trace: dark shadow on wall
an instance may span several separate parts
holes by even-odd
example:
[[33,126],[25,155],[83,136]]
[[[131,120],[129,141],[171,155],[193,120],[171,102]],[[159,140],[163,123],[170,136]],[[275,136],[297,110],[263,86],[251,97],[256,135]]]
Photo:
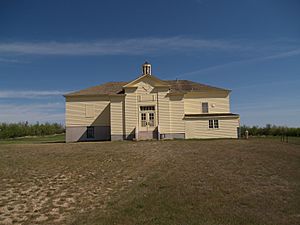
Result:
[[159,136],[158,132],[158,128],[157,126],[153,132],[153,139],[158,139],[158,134]]
[[83,127],[81,137],[77,140],[80,141],[107,141],[111,139],[111,135],[110,120],[110,104],[108,104],[104,109],[93,122],[93,123],[89,126],[94,127],[94,138],[88,138],[87,135],[87,127]]
[[128,140],[132,140],[137,137],[135,137],[136,135],[135,136],[136,133],[136,128],[135,128],[129,133],[131,134],[126,135],[126,139]]
[[126,134],[125,119],[125,98],[122,105],[122,119],[123,125],[122,123],[123,129],[122,128],[123,131],[123,139],[126,139]]

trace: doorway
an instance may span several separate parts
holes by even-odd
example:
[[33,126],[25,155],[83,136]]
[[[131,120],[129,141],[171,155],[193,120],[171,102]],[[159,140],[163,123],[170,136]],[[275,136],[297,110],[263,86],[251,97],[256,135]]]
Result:
[[156,119],[156,117],[155,106],[140,106],[139,109],[139,139],[152,139],[157,138]]

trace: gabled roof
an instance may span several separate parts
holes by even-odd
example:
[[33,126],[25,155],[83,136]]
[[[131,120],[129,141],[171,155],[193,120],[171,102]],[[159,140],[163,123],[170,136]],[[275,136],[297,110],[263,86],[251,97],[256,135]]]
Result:
[[[113,95],[124,94],[124,88],[133,82],[134,82],[138,79],[135,80],[130,82],[109,82],[101,85],[95,86],[89,88],[74,92],[64,95],[65,97],[78,96],[82,96]],[[230,90],[225,89],[211,86],[191,81],[187,80],[159,80],[162,81],[164,85],[169,86],[171,94],[172,93],[181,93],[203,91],[211,91],[209,90],[218,91],[225,91],[229,92]]]
[[101,85],[95,86],[89,88],[74,92],[64,95],[65,97],[74,96],[82,96],[101,95],[111,95],[122,94],[123,90],[123,86],[127,84],[129,82],[109,82]]
[[196,91],[194,92],[201,91],[209,91],[213,90],[218,91],[227,91],[229,92],[231,90],[215,87],[200,83],[187,80],[168,80],[166,81],[170,86],[171,84],[171,92],[176,92],[174,93],[181,92],[187,92]]
[[156,83],[157,86],[168,86],[168,83],[160,79],[153,75],[148,74],[144,74],[146,75],[143,75],[130,82],[123,86],[126,88],[127,87],[131,87],[133,86],[144,79],[148,78],[152,80],[152,81]]

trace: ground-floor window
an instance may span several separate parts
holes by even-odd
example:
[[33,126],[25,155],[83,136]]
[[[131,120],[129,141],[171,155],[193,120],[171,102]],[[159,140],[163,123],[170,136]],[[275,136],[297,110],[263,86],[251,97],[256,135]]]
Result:
[[94,134],[94,127],[93,126],[89,126],[88,128],[87,126],[87,138],[94,138],[95,137]]
[[213,128],[213,120],[209,120],[209,128]]
[[141,113],[141,125],[142,127],[146,127],[147,126],[146,113]]
[[209,128],[219,128],[219,120],[209,120]]
[[219,128],[219,121],[218,120],[214,120],[214,128]]

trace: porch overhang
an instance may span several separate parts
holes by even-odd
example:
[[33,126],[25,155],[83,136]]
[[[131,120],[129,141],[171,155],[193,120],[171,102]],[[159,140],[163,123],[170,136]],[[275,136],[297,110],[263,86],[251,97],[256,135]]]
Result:
[[227,113],[207,113],[205,114],[186,114],[184,115],[184,119],[202,119],[219,118],[230,118],[234,119],[235,118],[239,118],[240,116],[239,114]]

